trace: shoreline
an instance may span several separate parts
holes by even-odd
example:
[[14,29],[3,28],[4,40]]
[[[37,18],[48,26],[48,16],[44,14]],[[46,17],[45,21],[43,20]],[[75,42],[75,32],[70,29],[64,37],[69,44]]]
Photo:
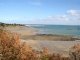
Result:
[[38,34],[34,33],[39,31],[31,27],[27,26],[18,26],[14,27],[12,26],[8,26],[10,27],[5,27],[5,29],[12,32],[12,33],[16,33],[20,35],[20,39],[29,40],[34,40],[47,41],[45,40],[50,41],[71,41],[80,40],[80,39],[70,35],[66,35],[52,34]]
[[69,48],[75,44],[79,44],[80,43],[80,39],[79,41],[76,40],[79,40],[71,37],[73,36],[65,35],[67,36],[62,35],[52,34],[35,34],[33,33],[37,31],[36,30],[30,27],[22,26],[18,26],[14,27],[6,27],[5,29],[13,33],[16,33],[20,35],[20,38],[21,42],[26,42],[31,48],[33,50],[40,51],[38,52],[42,51],[42,47],[45,46],[47,49],[48,47],[48,52],[51,53],[55,52],[61,54],[65,54],[65,56],[68,56],[69,50]]

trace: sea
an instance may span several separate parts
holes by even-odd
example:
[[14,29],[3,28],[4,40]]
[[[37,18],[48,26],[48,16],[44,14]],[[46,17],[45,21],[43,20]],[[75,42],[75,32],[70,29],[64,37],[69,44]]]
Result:
[[39,31],[35,32],[37,34],[54,34],[63,35],[67,35],[74,36],[76,38],[80,38],[80,25],[28,25],[35,29]]

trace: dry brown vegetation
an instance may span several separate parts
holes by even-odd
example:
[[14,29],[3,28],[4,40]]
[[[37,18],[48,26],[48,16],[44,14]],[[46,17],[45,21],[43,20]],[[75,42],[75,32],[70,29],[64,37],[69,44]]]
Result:
[[48,54],[48,51],[46,47],[41,48],[43,49],[43,52],[38,54],[36,51],[31,50],[29,46],[28,47],[27,43],[23,42],[22,44],[19,39],[20,39],[18,34],[15,34],[5,30],[1,29],[0,30],[0,59],[3,60],[80,60],[80,45],[76,45],[70,48],[70,57],[63,57],[62,55],[54,53],[52,54]]

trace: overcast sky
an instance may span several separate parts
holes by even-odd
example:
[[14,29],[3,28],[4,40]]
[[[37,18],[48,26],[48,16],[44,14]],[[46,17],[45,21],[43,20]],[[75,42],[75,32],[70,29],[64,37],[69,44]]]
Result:
[[0,0],[0,22],[11,23],[15,23],[30,24],[54,24],[69,25],[80,25],[80,0]]

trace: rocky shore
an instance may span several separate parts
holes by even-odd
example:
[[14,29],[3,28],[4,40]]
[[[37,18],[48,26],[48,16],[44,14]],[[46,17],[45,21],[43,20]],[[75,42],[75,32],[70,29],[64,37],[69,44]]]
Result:
[[21,37],[21,39],[28,40],[38,40],[43,41],[41,40],[46,40],[51,41],[49,40],[54,41],[74,41],[79,39],[77,38],[73,38],[72,36],[62,35],[50,34],[37,34],[35,35],[25,35]]

